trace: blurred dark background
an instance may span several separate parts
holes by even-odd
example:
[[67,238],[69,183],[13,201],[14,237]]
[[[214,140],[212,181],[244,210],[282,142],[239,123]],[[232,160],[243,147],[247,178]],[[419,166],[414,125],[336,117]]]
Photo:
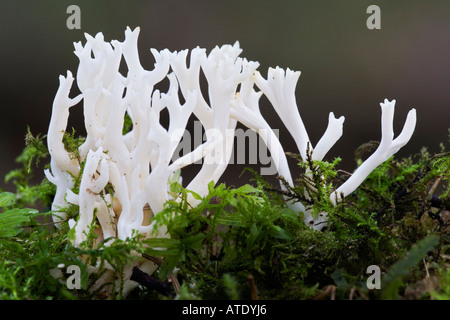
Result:
[[[447,142],[450,123],[450,0],[347,1],[319,0],[314,1],[298,0],[283,1],[253,0],[240,1],[196,0],[182,1],[168,0],[132,1],[110,0],[106,1],[2,0],[0,6],[1,123],[0,128],[0,177],[17,167],[15,159],[24,147],[24,137],[28,125],[34,134],[46,134],[50,118],[53,99],[58,87],[58,76],[70,69],[75,75],[79,61],[73,53],[73,42],[84,41],[84,32],[94,35],[102,31],[106,40],[123,40],[126,26],[141,28],[139,43],[142,65],[150,70],[154,63],[149,48],[177,50],[199,46],[211,50],[214,46],[239,41],[244,51],[241,56],[260,62],[259,69],[265,77],[268,66],[278,66],[303,71],[297,89],[297,100],[301,115],[314,146],[325,130],[329,111],[346,117],[343,136],[328,155],[327,161],[339,155],[343,158],[341,169],[352,170],[355,166],[353,152],[362,143],[380,139],[380,104],[385,98],[397,100],[394,133],[399,134],[409,109],[415,107],[418,113],[418,124],[414,135],[409,144],[399,152],[399,157],[419,152],[422,146],[426,146],[432,151],[439,151],[439,142]],[[369,30],[366,26],[367,6],[375,4],[381,7],[381,30]],[[66,27],[67,7],[73,3],[81,8],[81,30],[70,30]],[[223,177],[225,181],[241,184],[236,178],[244,166],[234,164]],[[276,116],[270,121],[274,128],[280,128],[281,140],[289,144],[293,142]],[[74,110],[70,123],[75,126],[82,121],[81,110]],[[0,178],[0,188],[13,191],[14,186]],[[285,151],[297,151],[291,144]],[[263,107],[270,107],[266,101],[262,100]],[[37,179],[43,178],[39,171]]]

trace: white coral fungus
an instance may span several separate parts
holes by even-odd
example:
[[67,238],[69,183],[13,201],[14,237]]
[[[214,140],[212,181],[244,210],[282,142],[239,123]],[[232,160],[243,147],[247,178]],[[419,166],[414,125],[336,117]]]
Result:
[[[256,70],[259,64],[239,57],[241,50],[238,43],[216,47],[207,55],[204,48],[194,48],[187,62],[188,50],[177,52],[151,50],[155,60],[153,71],[145,70],[140,63],[137,47],[139,27],[132,31],[127,27],[124,41],[105,42],[101,32],[94,37],[86,34],[86,44],[75,43],[75,54],[80,60],[76,81],[81,92],[76,98],[68,98],[74,78],[69,70],[65,76],[60,76],[60,85],[55,98],[48,134],[48,145],[51,156],[51,170],[45,171],[47,178],[58,187],[52,209],[56,213],[55,222],[57,226],[68,219],[63,209],[70,203],[79,205],[79,213],[75,220],[70,219],[69,226],[74,229],[76,246],[84,241],[92,222],[98,222],[100,239],[113,238],[125,239],[135,232],[150,236],[153,229],[152,217],[162,210],[164,204],[171,196],[168,188],[169,182],[179,178],[179,170],[203,159],[201,170],[186,187],[202,196],[206,195],[209,181],[217,182],[227,167],[233,148],[233,132],[238,122],[257,132],[268,147],[279,174],[292,186],[293,181],[283,147],[259,109],[259,100],[262,94],[266,96],[295,141],[299,154],[306,161],[308,147],[314,160],[321,160],[342,135],[344,117],[336,118],[333,113],[329,113],[328,126],[323,136],[313,148],[298,110],[295,97],[295,88],[301,72],[269,68],[267,80]],[[394,140],[392,126],[395,101],[386,101],[382,105],[382,138],[378,149],[329,197],[334,204],[355,190],[376,167],[394,154],[409,141],[415,128],[416,114],[414,108],[409,112],[402,133]],[[82,101],[87,138],[78,151],[84,167],[65,149],[62,138],[67,126],[70,108]],[[173,161],[173,157],[189,119],[193,115],[200,121],[206,132],[206,141],[190,152]],[[326,213],[315,218],[301,203],[292,203],[292,208],[303,213],[307,224],[319,230],[324,224]],[[204,97],[200,88],[200,71],[206,76],[209,97]],[[165,94],[153,88],[167,77],[171,86]],[[160,123],[160,114],[167,107],[170,120],[168,130]],[[133,125],[131,132],[122,134],[126,114],[131,118]],[[73,178],[81,173],[81,180],[78,194],[71,191],[74,185]],[[123,56],[129,73],[122,75],[118,70]],[[167,230],[157,230],[162,238]],[[184,103],[179,102],[182,95]]]

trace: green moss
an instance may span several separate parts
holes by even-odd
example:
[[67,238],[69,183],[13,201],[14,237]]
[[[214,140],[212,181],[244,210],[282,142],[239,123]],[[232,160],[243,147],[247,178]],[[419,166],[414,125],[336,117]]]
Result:
[[[331,163],[308,159],[304,162],[296,155],[301,171],[293,187],[286,184],[286,190],[281,190],[250,169],[254,176],[251,184],[238,187],[209,184],[209,194],[203,198],[174,182],[170,190],[179,199],[167,202],[163,211],[156,216],[156,225],[166,225],[169,237],[144,239],[136,235],[124,241],[116,239],[107,243],[96,241],[95,222],[91,227],[86,241],[77,248],[71,244],[71,233],[66,228],[58,229],[44,222],[51,212],[39,213],[34,208],[39,201],[50,207],[55,189],[46,179],[36,185],[32,183],[33,170],[48,156],[43,137],[34,137],[28,131],[25,150],[17,160],[23,166],[7,175],[7,180],[16,183],[16,193],[0,193],[0,299],[85,299],[98,298],[101,290],[93,290],[94,282],[108,271],[105,266],[112,265],[117,293],[108,298],[121,299],[122,273],[126,265],[144,255],[162,258],[162,265],[153,276],[161,282],[174,272],[182,287],[175,299],[251,299],[257,295],[263,299],[312,299],[317,298],[396,299],[409,298],[414,287],[415,296],[424,299],[447,299],[449,290],[448,257],[450,253],[450,237],[448,228],[450,155],[442,145],[439,153],[431,154],[424,148],[416,155],[406,158],[393,157],[375,169],[358,189],[336,206],[331,205],[328,195],[348,177],[348,173],[339,170],[339,157]],[[328,226],[321,231],[315,231],[304,225],[302,213],[293,212],[287,205],[287,200],[300,201],[312,209],[314,215],[328,211]],[[70,292],[64,283],[69,275],[63,273],[58,281],[49,270],[58,270],[60,264],[80,266],[82,273],[82,289]],[[369,265],[377,265],[385,273],[381,291],[369,290],[366,285]],[[64,135],[65,147],[80,163],[82,173],[84,164],[77,151],[84,139],[72,133]],[[135,299],[172,299],[140,286],[127,297]],[[358,164],[365,156],[377,143],[369,143],[358,149],[355,155]],[[79,207],[71,204],[65,211],[68,217],[77,219]],[[197,207],[191,208],[186,201],[189,194],[201,202]],[[424,288],[419,284],[427,279],[436,279],[438,285]],[[100,265],[98,273],[88,273],[88,266]],[[78,192],[80,176],[74,178],[74,192]],[[125,123],[124,130],[129,130],[131,123]],[[114,192],[109,184],[108,193]]]
[[5,182],[13,182],[16,187],[16,207],[32,206],[36,206],[38,203],[48,208],[51,204],[54,195],[56,191],[55,186],[45,179],[39,184],[33,184],[34,172],[39,166],[44,159],[48,158],[49,153],[44,143],[45,136],[33,136],[29,128],[25,137],[25,147],[21,154],[16,158],[16,162],[22,166],[8,173],[5,177]]

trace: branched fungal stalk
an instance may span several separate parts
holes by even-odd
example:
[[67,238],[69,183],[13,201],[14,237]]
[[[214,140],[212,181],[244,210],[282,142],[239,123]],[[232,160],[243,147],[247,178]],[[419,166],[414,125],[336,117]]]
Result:
[[[201,170],[186,187],[203,197],[208,193],[208,183],[218,181],[229,163],[233,148],[234,131],[238,122],[257,132],[268,147],[279,174],[290,185],[294,184],[283,147],[259,109],[259,99],[264,93],[294,139],[300,156],[306,161],[309,147],[312,160],[321,160],[342,135],[344,117],[337,118],[330,112],[327,130],[313,149],[298,109],[295,97],[295,88],[301,72],[270,67],[266,80],[257,69],[259,64],[239,57],[241,50],[238,43],[215,48],[207,55],[205,49],[195,48],[190,53],[190,62],[187,61],[188,50],[177,52],[151,50],[155,60],[153,71],[145,70],[140,63],[137,47],[139,27],[132,31],[127,27],[124,41],[105,42],[101,32],[94,37],[86,34],[86,44],[75,43],[75,54],[80,60],[76,81],[81,93],[75,98],[68,97],[74,78],[69,70],[65,76],[60,76],[60,85],[55,97],[48,133],[48,145],[51,157],[51,168],[44,173],[57,188],[52,208],[55,214],[54,222],[58,228],[66,221],[75,234],[74,245],[82,245],[91,226],[96,223],[99,240],[110,238],[126,239],[136,232],[146,237],[167,237],[165,228],[154,230],[154,218],[172,196],[168,189],[171,181],[181,181],[180,170],[203,159]],[[382,103],[382,141],[376,152],[360,166],[346,182],[329,196],[334,205],[358,187],[371,171],[394,154],[410,140],[416,123],[415,109],[409,112],[403,131],[398,138],[393,139],[392,125],[395,101]],[[87,137],[78,150],[79,158],[73,156],[64,147],[63,138],[71,108],[82,101]],[[199,120],[206,132],[206,141],[191,151],[178,158],[174,155],[191,116]],[[295,211],[304,213],[305,223],[317,229],[322,228],[326,213],[316,218],[301,202],[289,203]],[[79,205],[79,216],[68,220],[65,210],[70,204]],[[204,97],[200,89],[200,71],[207,77],[208,97]],[[167,129],[160,123],[161,111],[168,109],[170,125]],[[168,91],[164,93],[154,89],[156,85],[167,78],[170,84]],[[125,116],[130,116],[133,125],[131,131],[122,134]],[[129,72],[123,76],[118,69],[123,56]],[[79,191],[74,193],[74,179],[81,176]],[[151,273],[155,266],[149,265],[144,271]],[[194,207],[197,200],[191,198],[189,203]],[[184,98],[184,103],[180,103],[180,95]]]

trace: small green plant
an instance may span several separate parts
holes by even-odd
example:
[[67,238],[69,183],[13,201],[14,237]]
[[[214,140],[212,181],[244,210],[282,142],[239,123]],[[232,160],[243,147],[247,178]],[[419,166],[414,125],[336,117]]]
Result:
[[0,234],[3,237],[11,237],[15,236],[22,231],[24,224],[30,222],[32,216],[37,214],[38,211],[34,209],[21,208],[13,208],[16,202],[16,195],[12,193],[8,192],[2,192],[0,195],[0,208],[3,210],[0,214]]
[[387,274],[384,276],[382,284],[382,295],[384,299],[397,299],[398,297],[399,290],[402,285],[402,279],[410,273],[412,268],[416,266],[427,254],[431,250],[438,245],[439,241],[439,237],[436,235],[430,235],[413,246],[406,257],[403,258],[393,265]]

